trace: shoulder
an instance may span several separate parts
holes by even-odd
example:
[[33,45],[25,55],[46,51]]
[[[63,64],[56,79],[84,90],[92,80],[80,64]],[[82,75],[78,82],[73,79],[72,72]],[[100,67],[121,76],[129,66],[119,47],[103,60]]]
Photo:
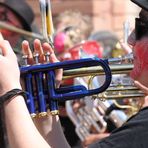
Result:
[[148,137],[148,117],[148,107],[141,109],[138,113],[133,116],[124,124],[119,128],[118,128],[112,132],[110,136],[89,146],[89,148],[117,148],[115,147],[122,148],[141,148],[141,145],[145,147],[147,147],[148,143],[148,141],[144,139],[146,138],[144,137]]

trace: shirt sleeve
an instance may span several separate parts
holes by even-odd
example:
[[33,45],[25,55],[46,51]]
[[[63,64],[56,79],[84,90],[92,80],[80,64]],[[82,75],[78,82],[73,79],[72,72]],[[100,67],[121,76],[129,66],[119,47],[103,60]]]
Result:
[[148,137],[148,108],[144,108],[135,115],[131,117],[128,121],[119,128],[118,128],[112,132],[110,136],[89,146],[88,148],[147,148],[148,144],[148,140],[146,140],[146,137]]

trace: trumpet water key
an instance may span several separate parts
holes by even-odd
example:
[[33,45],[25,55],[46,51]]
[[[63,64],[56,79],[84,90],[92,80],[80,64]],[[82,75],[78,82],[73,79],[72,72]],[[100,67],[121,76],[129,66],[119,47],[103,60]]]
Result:
[[[59,101],[61,101],[78,99],[82,98],[86,96],[90,96],[96,94],[98,94],[106,90],[109,86],[111,82],[111,71],[108,64],[107,60],[91,58],[86,58],[88,59],[73,60],[54,63],[49,63],[43,64],[37,63],[37,59],[34,60],[36,60],[36,64],[31,66],[27,64],[21,67],[20,66],[21,76],[25,81],[25,85],[28,97],[27,100],[27,104],[30,112],[33,117],[37,113],[38,113],[42,116],[47,111],[48,106],[52,113],[58,112],[57,104],[54,102]],[[93,89],[89,90],[84,86],[82,85],[71,86],[58,88],[55,87],[55,71],[56,69],[60,69],[62,68],[65,72],[65,70],[74,69],[78,69],[84,67],[94,67],[96,66],[100,66],[104,69],[105,77],[106,75],[105,80],[103,85],[98,88]],[[36,109],[36,104],[38,107],[38,109]],[[87,74],[90,75],[90,73]]]

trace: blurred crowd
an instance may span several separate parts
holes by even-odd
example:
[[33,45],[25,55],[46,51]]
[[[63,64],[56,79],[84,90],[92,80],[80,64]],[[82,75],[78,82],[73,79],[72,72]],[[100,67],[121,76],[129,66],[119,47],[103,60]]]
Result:
[[[122,106],[130,106],[133,102],[123,100],[121,101],[103,101],[93,100],[92,97],[87,97],[82,99],[78,99],[75,101],[71,101],[59,102],[59,116],[63,131],[68,142],[72,148],[79,148],[86,147],[90,144],[101,139],[109,136],[111,132],[117,128],[122,126],[130,116],[127,114],[129,107],[122,109]],[[59,61],[73,60],[87,58],[117,58],[125,56],[129,54],[123,47],[122,43],[116,34],[110,31],[106,30],[99,30],[96,32],[94,32],[92,23],[91,16],[82,13],[78,11],[66,10],[61,13],[55,18],[53,18],[53,21],[55,32],[53,36],[53,42],[55,53]],[[0,22],[4,22],[15,27],[26,31],[40,33],[41,35],[41,30],[36,26],[34,22],[35,16],[33,10],[25,0],[6,0],[3,2],[0,1]],[[7,28],[1,28],[0,26],[0,31],[5,39],[9,41],[14,51],[18,57],[19,64],[21,64],[22,56],[21,46],[21,42],[26,39],[32,44],[33,38],[29,38],[21,34],[12,31]],[[89,77],[79,79],[75,78],[61,81],[61,86],[69,86],[83,83],[87,86],[89,82]],[[117,75],[112,81],[112,85],[116,82],[118,86],[125,81],[130,81],[129,75]],[[81,135],[80,133],[82,129],[77,127],[81,123],[84,128],[86,123],[87,134]],[[100,77],[95,77],[93,83],[93,87],[95,87],[95,80],[99,85],[99,80],[104,78]],[[0,129],[5,133],[3,124]],[[3,137],[1,134],[1,142]],[[5,135],[5,141],[7,138]],[[15,5],[18,3],[20,5]],[[26,48],[28,47],[26,44]],[[93,116],[97,116],[96,118]],[[85,136],[82,138],[81,136]]]

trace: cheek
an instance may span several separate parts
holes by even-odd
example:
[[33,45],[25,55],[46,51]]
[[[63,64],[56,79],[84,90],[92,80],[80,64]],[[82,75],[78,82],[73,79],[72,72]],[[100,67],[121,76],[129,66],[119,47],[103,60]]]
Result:
[[142,75],[140,74],[146,70],[148,70],[148,59],[147,61],[148,57],[147,59],[148,55],[148,46],[147,42],[138,42],[136,46],[135,47],[135,56],[136,58],[134,60],[134,67],[131,73],[131,77],[134,79],[137,79]]
[[138,79],[138,76],[139,78],[142,70],[141,65],[141,64],[135,61],[134,63],[134,67],[130,74],[131,78],[136,79],[134,80]]

